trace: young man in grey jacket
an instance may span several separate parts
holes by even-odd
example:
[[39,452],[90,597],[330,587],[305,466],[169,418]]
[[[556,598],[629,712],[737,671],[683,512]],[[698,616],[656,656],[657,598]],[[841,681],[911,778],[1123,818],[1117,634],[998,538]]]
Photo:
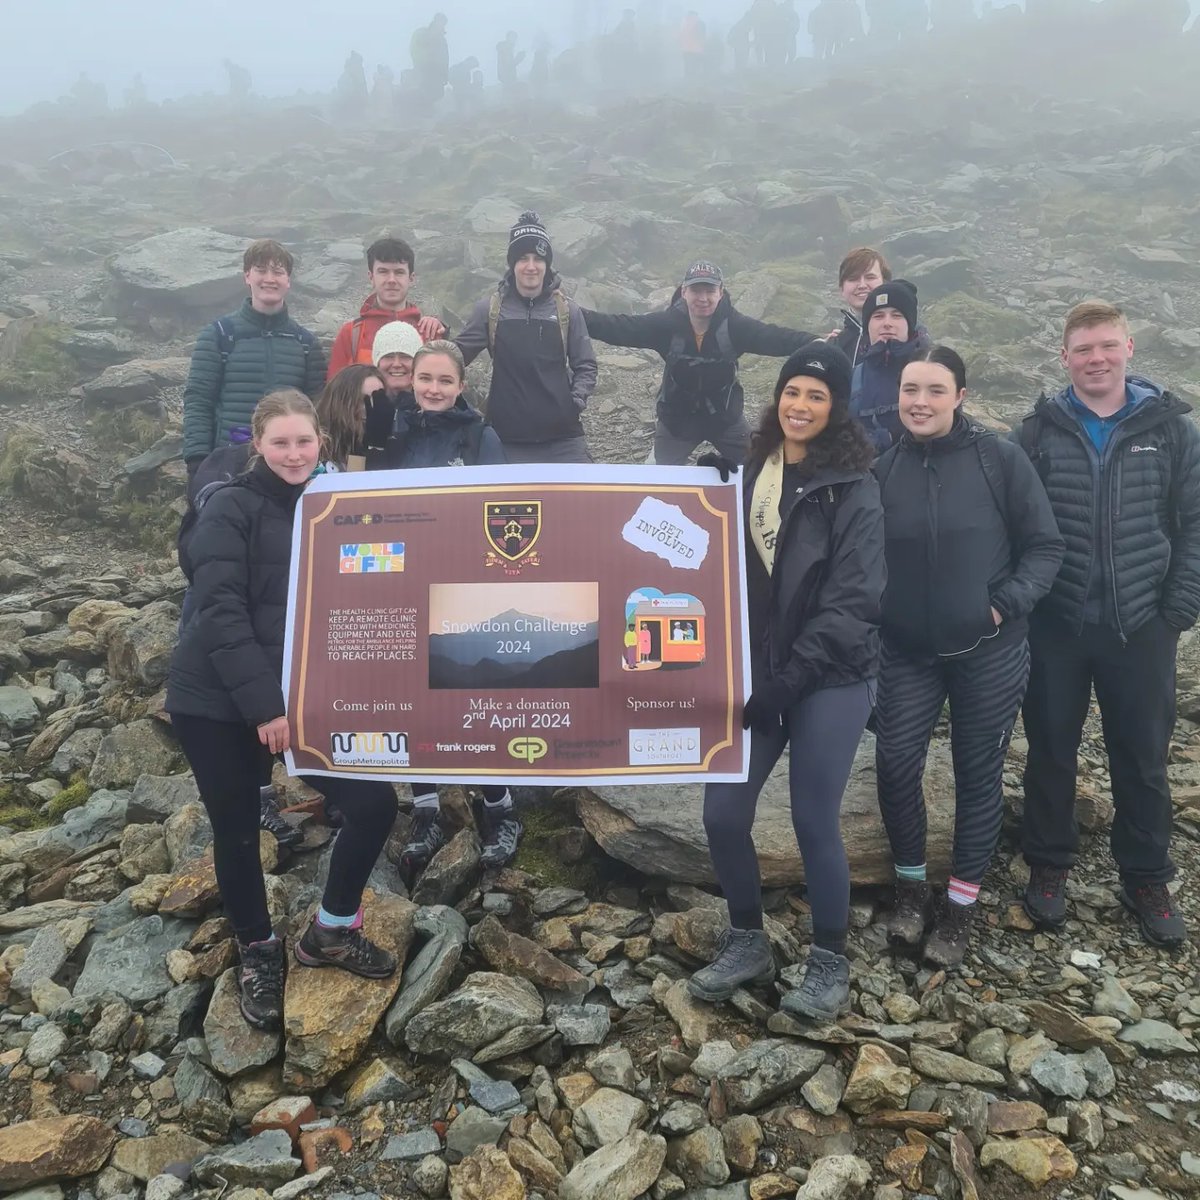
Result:
[[597,363],[580,308],[562,292],[560,279],[552,269],[552,245],[538,214],[525,211],[511,231],[507,257],[509,269],[495,293],[478,301],[463,332],[455,339],[468,364],[486,348],[494,361],[485,416],[501,440],[508,462],[592,462],[580,417],[596,384]]

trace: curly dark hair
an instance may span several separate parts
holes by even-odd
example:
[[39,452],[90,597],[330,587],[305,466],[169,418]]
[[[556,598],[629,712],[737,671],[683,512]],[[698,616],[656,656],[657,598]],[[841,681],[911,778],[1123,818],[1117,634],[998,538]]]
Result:
[[[827,427],[809,444],[801,466],[801,475],[808,477],[827,467],[858,471],[869,470],[877,456],[860,423],[850,414],[848,402],[844,397],[833,396]],[[761,465],[783,442],[783,432],[778,415],[779,388],[773,402],[764,406],[758,426],[752,434],[749,464]]]

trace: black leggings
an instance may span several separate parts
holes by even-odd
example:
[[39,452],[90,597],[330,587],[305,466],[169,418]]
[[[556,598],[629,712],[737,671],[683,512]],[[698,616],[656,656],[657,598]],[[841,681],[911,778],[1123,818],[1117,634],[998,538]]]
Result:
[[793,824],[804,867],[807,897],[811,906],[814,944],[842,953],[849,921],[849,868],[840,829],[841,802],[870,709],[870,690],[866,682],[816,691],[791,707],[777,733],[752,735],[748,780],[743,783],[714,783],[706,785],[704,796],[704,823],[714,867],[729,907],[733,927],[762,929],[761,875],[751,834],[759,792],[786,746],[790,743],[789,786]]
[[[222,900],[238,940],[244,944],[269,938],[272,931],[267,907],[263,875],[259,862],[259,789],[265,763],[269,765],[272,755],[259,741],[256,729],[245,725],[182,714],[172,714],[173,728],[193,771],[201,797],[213,827],[215,869]],[[350,916],[357,912],[363,889],[398,813],[394,789],[388,782],[303,775],[304,782],[320,792],[343,814],[346,821],[336,837],[322,904],[331,915]]]

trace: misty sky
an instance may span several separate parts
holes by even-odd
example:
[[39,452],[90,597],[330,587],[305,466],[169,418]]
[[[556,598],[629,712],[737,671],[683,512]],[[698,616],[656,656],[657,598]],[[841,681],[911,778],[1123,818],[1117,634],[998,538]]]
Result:
[[[477,55],[489,82],[494,82],[495,44],[511,27],[528,50],[537,34],[545,32],[557,52],[573,41],[576,22],[585,22],[592,32],[613,27],[627,5],[646,18],[677,22],[687,8],[695,8],[709,23],[725,28],[750,0],[510,0],[433,0],[421,6],[390,0],[295,0],[284,4],[223,0],[43,0],[34,4],[0,3],[4,37],[0,49],[0,114],[15,113],[37,101],[53,99],[67,91],[82,71],[108,86],[110,101],[117,105],[134,74],[141,72],[151,100],[226,88],[221,62],[226,56],[250,68],[256,92],[270,96],[303,90],[328,91],[335,83],[346,55],[355,48],[365,56],[368,80],[379,62],[398,70],[409,65],[408,45],[416,12],[424,23],[439,7],[449,17],[451,61]],[[796,0],[803,16],[817,0]]]

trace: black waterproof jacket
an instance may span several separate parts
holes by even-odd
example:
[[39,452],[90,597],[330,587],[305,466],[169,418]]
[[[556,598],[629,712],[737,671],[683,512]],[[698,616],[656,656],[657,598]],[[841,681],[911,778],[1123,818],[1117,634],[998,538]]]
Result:
[[917,332],[905,342],[885,341],[873,343],[865,350],[853,372],[850,407],[852,413],[862,424],[877,453],[881,454],[897,442],[906,432],[899,418],[899,395],[900,379],[905,367],[932,344],[924,328],[918,327]]
[[766,323],[737,312],[726,293],[721,299],[698,349],[681,290],[677,289],[669,309],[641,315],[606,314],[584,309],[583,314],[591,337],[612,345],[653,350],[664,359],[665,365],[657,400],[657,416],[674,436],[685,437],[725,428],[741,419],[744,409],[744,394],[738,378],[737,359],[747,353],[785,358],[815,339],[813,334]]
[[454,407],[442,412],[426,412],[414,403],[398,407],[393,430],[381,455],[368,454],[368,468],[374,469],[431,468],[452,465],[483,465],[502,464],[507,461],[499,438],[494,429],[483,424],[483,417],[460,396]]
[[869,343],[861,321],[848,310],[842,310],[843,328],[833,340],[833,344],[843,351],[853,366],[861,362],[867,351]]
[[293,514],[304,485],[288,485],[260,460],[250,471],[215,491],[203,506],[186,548],[195,598],[195,614],[183,629],[170,665],[165,706],[167,711],[256,726],[284,715],[285,707],[281,684]]
[[[890,646],[913,655],[963,655],[1026,635],[1029,612],[1050,589],[1062,561],[1064,545],[1045,492],[1033,468],[1019,448],[958,414],[948,435],[920,443],[907,434],[875,464],[884,509],[887,580],[883,601],[883,636]],[[994,606],[1003,621],[998,627],[990,612]]]
[[799,487],[779,531],[774,572],[769,576],[749,533],[749,514],[760,465],[748,465],[744,485],[749,633],[754,687],[779,680],[787,687],[789,705],[819,689],[871,680],[878,674],[880,605],[885,583],[883,515],[876,479],[868,472],[832,469],[823,471]]
[[1078,631],[1082,628],[1094,572],[1102,572],[1116,630],[1124,640],[1158,614],[1179,631],[1192,627],[1200,613],[1200,431],[1190,417],[1191,406],[1142,379],[1130,378],[1129,383],[1153,388],[1153,393],[1115,427],[1101,456],[1072,412],[1065,390],[1053,397],[1042,396],[1014,435],[1031,459],[1044,485],[1066,546],[1062,569],[1038,611],[1051,615]]

